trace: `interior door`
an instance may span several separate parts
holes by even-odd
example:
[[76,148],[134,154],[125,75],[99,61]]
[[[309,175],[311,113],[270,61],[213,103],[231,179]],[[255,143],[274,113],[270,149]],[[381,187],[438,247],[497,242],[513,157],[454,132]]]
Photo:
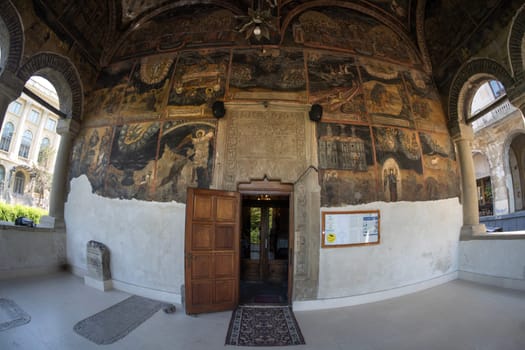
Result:
[[185,245],[185,308],[187,314],[192,314],[230,310],[237,306],[239,289],[239,257],[240,197],[239,193],[214,190],[188,188],[187,194]]

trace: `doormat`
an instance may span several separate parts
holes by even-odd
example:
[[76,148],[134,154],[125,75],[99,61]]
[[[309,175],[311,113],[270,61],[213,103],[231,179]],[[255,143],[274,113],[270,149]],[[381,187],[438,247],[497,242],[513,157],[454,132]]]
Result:
[[107,344],[111,344],[124,337],[149,318],[163,306],[162,302],[157,301],[137,296],[132,296],[116,304],[77,323],[73,328],[76,333],[99,345]]
[[229,327],[225,344],[227,345],[250,346],[281,346],[305,344],[301,331],[292,311],[289,306],[239,306],[233,312]]
[[8,299],[0,298],[0,331],[2,331],[29,323],[32,318],[13,301]]

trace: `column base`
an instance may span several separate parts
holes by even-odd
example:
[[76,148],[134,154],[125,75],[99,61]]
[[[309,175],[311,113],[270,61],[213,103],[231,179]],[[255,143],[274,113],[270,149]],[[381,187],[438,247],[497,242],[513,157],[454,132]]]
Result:
[[463,225],[460,231],[460,240],[469,240],[474,236],[486,235],[487,234],[485,224],[477,224],[475,225]]

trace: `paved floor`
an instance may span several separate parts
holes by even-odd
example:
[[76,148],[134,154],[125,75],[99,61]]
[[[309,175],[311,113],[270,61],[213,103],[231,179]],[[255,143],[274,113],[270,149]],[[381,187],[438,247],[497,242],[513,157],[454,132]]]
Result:
[[[358,350],[397,349],[437,350],[476,349],[525,350],[525,292],[494,288],[457,280],[422,292],[381,302],[344,308],[319,311],[303,311],[295,313],[307,344],[293,347],[299,349],[354,349]],[[84,286],[82,279],[68,274],[57,274],[48,276],[0,281],[0,298],[8,298],[13,300],[33,318],[28,324],[0,332],[0,349],[54,350],[113,349],[161,349],[178,350],[240,348],[224,345],[231,312],[206,314],[195,317],[185,315],[180,308],[173,314],[158,312],[124,338],[110,345],[97,346],[74,332],[73,327],[77,322],[126,298],[128,294],[118,291],[103,292]]]

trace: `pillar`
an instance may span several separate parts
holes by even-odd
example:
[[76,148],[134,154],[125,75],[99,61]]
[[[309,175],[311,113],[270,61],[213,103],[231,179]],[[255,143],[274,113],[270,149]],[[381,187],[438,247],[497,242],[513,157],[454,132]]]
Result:
[[57,127],[57,132],[61,137],[60,144],[57,153],[54,171],[49,210],[49,215],[55,219],[55,227],[62,225],[64,225],[64,207],[66,196],[66,194],[69,158],[73,140],[79,131],[80,125],[77,121],[68,118],[59,120]]
[[457,151],[461,174],[463,218],[463,225],[461,229],[461,238],[467,238],[474,235],[485,234],[486,230],[485,225],[479,223],[478,199],[474,163],[472,153],[471,143],[473,139],[473,134],[472,127],[462,124],[460,126],[458,135],[453,136]]

